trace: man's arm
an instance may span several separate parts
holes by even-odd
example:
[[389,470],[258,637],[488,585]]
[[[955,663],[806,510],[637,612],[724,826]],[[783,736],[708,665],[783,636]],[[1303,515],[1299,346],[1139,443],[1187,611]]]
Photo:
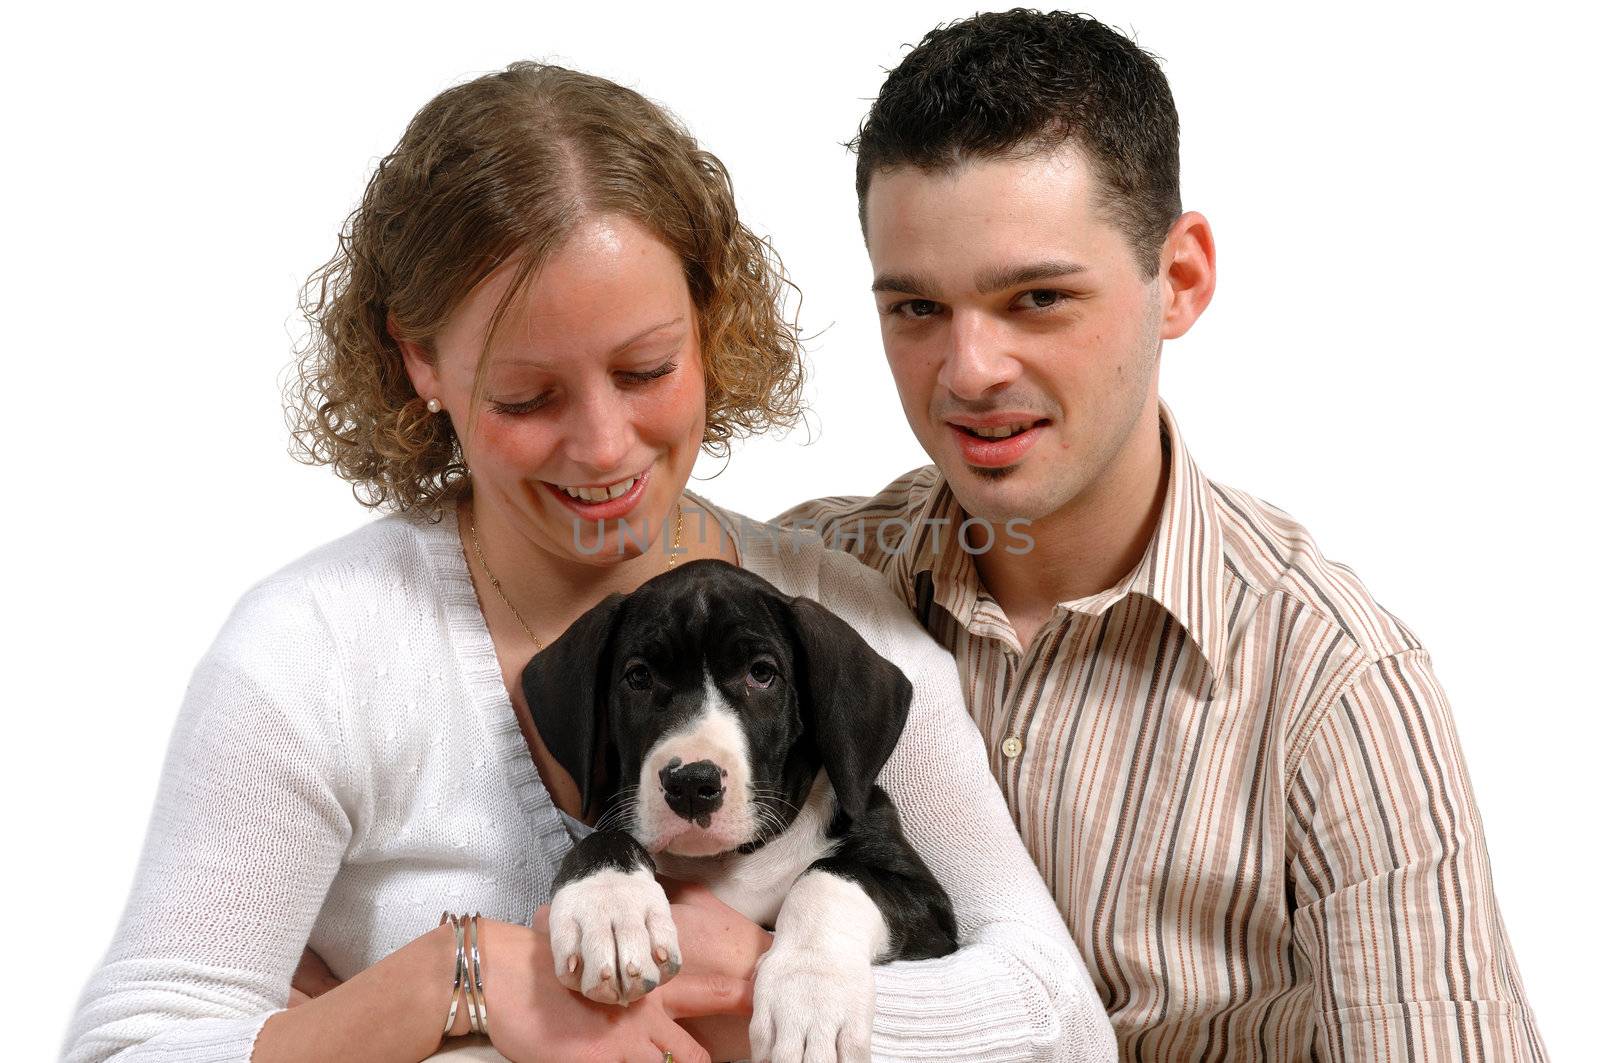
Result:
[[1448,707],[1425,651],[1413,650],[1382,658],[1363,669],[1327,710],[1292,780],[1289,796],[1289,843],[1297,956],[1308,960],[1319,1016],[1317,1036],[1321,1058],[1377,1061],[1412,1058],[1537,1063],[1547,1059],[1494,898],[1483,832]]

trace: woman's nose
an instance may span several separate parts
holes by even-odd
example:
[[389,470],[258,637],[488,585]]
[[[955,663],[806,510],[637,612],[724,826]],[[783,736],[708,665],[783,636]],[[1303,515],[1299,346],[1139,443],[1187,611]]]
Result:
[[626,404],[608,394],[587,395],[580,403],[575,403],[565,425],[564,451],[570,461],[588,470],[596,477],[632,471],[620,468],[633,446],[635,435]]

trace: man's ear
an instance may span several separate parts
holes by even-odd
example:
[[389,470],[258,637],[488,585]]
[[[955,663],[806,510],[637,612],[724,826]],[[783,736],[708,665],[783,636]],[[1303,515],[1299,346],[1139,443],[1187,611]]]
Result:
[[789,603],[800,652],[800,673],[796,681],[802,701],[802,714],[842,808],[854,819],[863,816],[870,791],[899,738],[909,714],[912,686],[902,671],[878,653],[845,621],[811,599],[795,598]]
[[1211,301],[1216,286],[1216,255],[1213,235],[1207,220],[1201,213],[1191,211],[1183,214],[1172,225],[1162,247],[1158,277],[1162,292],[1161,340],[1175,339],[1187,332]]
[[595,775],[606,723],[610,662],[616,624],[625,595],[613,593],[582,615],[558,639],[532,658],[521,673],[522,687],[536,730],[548,750],[578,785],[585,818],[595,797]]

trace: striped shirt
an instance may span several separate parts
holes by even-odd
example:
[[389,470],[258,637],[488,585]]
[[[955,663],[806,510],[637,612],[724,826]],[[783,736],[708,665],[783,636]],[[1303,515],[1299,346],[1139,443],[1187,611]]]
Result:
[[932,465],[908,473],[871,498],[822,498],[788,510],[777,523],[812,527],[886,573],[931,633],[951,651],[1011,814],[1085,959],[1117,1032],[1121,1059],[1152,1061],[1540,1061],[1546,1057],[1495,902],[1481,824],[1444,694],[1417,636],[1375,602],[1350,569],[1324,558],[1305,530],[1280,510],[1201,475],[1164,405],[1160,410],[1169,481],[1155,532],[1140,563],[1111,589],[1058,606],[1027,648],[979,580],[971,555],[950,543],[965,514]]

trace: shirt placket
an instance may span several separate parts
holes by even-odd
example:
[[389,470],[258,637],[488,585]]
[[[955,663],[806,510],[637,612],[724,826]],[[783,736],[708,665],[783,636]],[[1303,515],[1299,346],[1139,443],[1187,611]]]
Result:
[[1045,688],[1044,678],[1030,682],[1048,645],[1058,645],[1070,628],[1071,613],[1061,610],[1038,632],[1027,649],[1019,653],[1015,633],[997,603],[981,593],[968,630],[969,637],[979,640],[995,655],[999,665],[995,672],[999,687],[986,700],[998,708],[993,718],[983,721],[991,768],[1019,830],[1023,770],[1033,762],[1027,736]]
[[1036,762],[1036,755],[1029,738],[1041,702],[1047,694],[1048,680],[1039,669],[1049,670],[1047,657],[1054,655],[1046,647],[1059,647],[1070,634],[1073,618],[1072,613],[1059,610],[1049,623],[1040,629],[1019,659],[1013,651],[1007,651],[1009,684],[1004,701],[1005,725],[999,745],[1001,757],[1003,785],[1009,803],[1016,804],[1022,800],[1022,773]]

